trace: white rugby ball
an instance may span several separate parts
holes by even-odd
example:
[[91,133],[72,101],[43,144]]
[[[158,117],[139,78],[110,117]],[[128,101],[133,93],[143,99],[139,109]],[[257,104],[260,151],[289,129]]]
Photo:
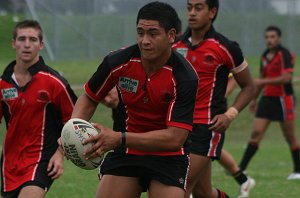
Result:
[[65,152],[66,157],[72,161],[75,165],[83,169],[90,170],[97,168],[101,163],[105,155],[90,160],[86,160],[84,155],[83,154],[86,150],[87,149],[93,145],[91,143],[84,145],[82,144],[84,140],[85,140],[94,135],[98,134],[98,131],[88,122],[82,119],[76,118],[72,118],[65,124],[62,130],[61,135],[61,140],[64,152]]

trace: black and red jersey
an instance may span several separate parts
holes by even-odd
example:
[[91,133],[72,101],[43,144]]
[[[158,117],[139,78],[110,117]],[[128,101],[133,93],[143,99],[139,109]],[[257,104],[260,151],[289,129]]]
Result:
[[69,119],[71,115],[76,97],[66,80],[54,70],[45,65],[41,56],[38,62],[28,69],[32,77],[31,81],[23,87],[19,87],[13,76],[14,67],[16,63],[15,61],[9,64],[0,79],[0,90],[1,88],[0,98],[1,102],[0,107],[0,117],[4,116],[7,127],[7,131],[2,153],[2,187],[4,192],[13,190],[17,188],[25,182],[34,180],[36,176],[36,172],[39,168],[39,162],[49,161],[52,156],[55,152],[58,146],[57,140],[60,136],[63,123]]
[[196,71],[199,77],[199,84],[194,117],[194,123],[199,124],[209,124],[215,115],[224,113],[226,110],[226,101],[224,97],[226,90],[229,72],[235,74],[243,70],[247,67],[247,64],[240,49],[238,44],[229,40],[225,37],[217,32],[212,27],[205,35],[203,41],[198,44],[199,45],[192,46],[191,41],[191,31],[187,31],[183,36],[181,40],[173,45],[174,49],[188,59]]
[[[155,130],[165,129],[170,126],[182,128],[191,131],[193,123],[193,116],[198,80],[197,74],[189,63],[179,54],[173,51],[169,59],[163,67],[151,76],[147,76],[142,63],[140,52],[138,45],[134,45],[125,49],[121,49],[106,56],[98,69],[91,78],[85,85],[85,92],[93,101],[100,102],[115,85],[119,91],[121,109],[125,110],[126,114],[117,123],[124,123],[124,126],[119,126],[120,131],[122,130],[137,133],[142,133]],[[142,155],[184,155],[183,148],[175,152],[147,152],[130,148],[125,151],[129,154]]]
[[[267,49],[263,54],[261,58],[261,65],[260,69],[261,75],[264,78],[273,78],[278,77],[285,73],[293,73],[294,71],[294,59],[295,59],[294,55],[290,53],[287,49],[282,46],[279,46],[276,53],[272,59],[270,61],[267,57],[269,50]],[[292,82],[289,82],[282,85],[272,85],[268,84],[265,86],[264,93],[265,96],[278,96],[293,95],[293,89]]]

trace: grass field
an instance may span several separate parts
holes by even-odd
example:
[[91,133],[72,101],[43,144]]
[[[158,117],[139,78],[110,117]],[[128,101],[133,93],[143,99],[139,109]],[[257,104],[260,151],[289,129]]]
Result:
[[[252,177],[256,179],[257,185],[251,193],[251,197],[258,198],[269,198],[280,197],[284,198],[291,197],[298,197],[300,193],[300,181],[287,181],[286,178],[292,171],[292,163],[289,150],[280,131],[277,123],[274,123],[269,129],[260,147],[259,151],[251,163],[248,169],[248,174]],[[59,180],[54,183],[47,197],[52,198],[62,198],[66,197],[79,198],[85,198],[94,197],[96,188],[98,184],[97,170],[91,171],[82,170],[76,167],[67,160],[65,163],[65,173]],[[231,152],[235,158],[239,161],[250,134],[252,126],[253,115],[246,108],[231,126],[227,133],[225,148]],[[100,60],[94,60],[90,61],[78,61],[74,62],[66,61],[47,63],[60,71],[69,81],[73,85],[80,85],[84,83],[98,66]],[[213,167],[213,182],[215,186],[224,190],[233,197],[236,197],[238,193],[238,186],[232,178],[226,175],[222,167],[221,168],[216,161]],[[13,57],[13,52],[9,47],[10,34],[4,34],[3,32],[11,31],[2,25],[11,22],[0,19],[0,71],[2,72],[4,68]],[[100,105],[93,119],[94,120],[108,126],[112,125],[110,110]],[[253,76],[257,76],[257,71],[258,59],[254,57],[248,57]],[[0,127],[0,141],[2,144],[5,134],[4,123]],[[300,86],[296,82],[295,87],[296,96],[300,97]],[[299,135],[300,127],[299,118],[297,115],[296,119],[296,126]],[[237,89],[231,97],[230,100],[237,94]],[[298,70],[294,76],[300,76]],[[78,95],[83,91],[78,89],[77,93]],[[299,111],[297,106],[297,113],[299,116]]]

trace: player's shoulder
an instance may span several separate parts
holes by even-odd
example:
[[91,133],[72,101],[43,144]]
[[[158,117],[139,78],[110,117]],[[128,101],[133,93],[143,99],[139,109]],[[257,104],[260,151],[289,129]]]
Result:
[[286,55],[292,57],[292,52],[287,48],[281,45],[280,44],[279,49],[283,55]]
[[169,65],[173,68],[173,72],[175,76],[182,80],[198,80],[198,77],[196,72],[193,67],[187,59],[183,57],[180,53],[174,50],[172,50],[172,54],[170,60],[169,58],[168,65]]
[[5,68],[2,73],[1,78],[2,79],[5,81],[9,81],[10,78],[13,73],[13,69],[16,63],[15,59],[14,61],[10,62]]
[[218,42],[221,46],[222,50],[223,49],[225,48],[228,52],[229,51],[231,55],[235,55],[237,53],[242,53],[242,51],[239,45],[236,41],[230,39],[226,36],[216,31],[215,31],[212,38]]
[[45,64],[43,67],[41,67],[38,73],[41,77],[42,78],[48,82],[49,84],[56,85],[64,87],[70,86],[68,82],[60,72],[49,66]]
[[134,45],[116,50],[117,51],[113,51],[107,55],[104,59],[111,67],[115,67],[128,62],[130,59],[135,58],[140,58],[140,53],[139,48],[137,44]]

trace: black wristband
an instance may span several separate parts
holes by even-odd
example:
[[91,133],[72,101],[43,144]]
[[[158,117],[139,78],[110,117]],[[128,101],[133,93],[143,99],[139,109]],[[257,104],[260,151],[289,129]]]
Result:
[[120,132],[122,133],[122,145],[121,145],[124,149],[126,146],[126,132],[124,131]]

